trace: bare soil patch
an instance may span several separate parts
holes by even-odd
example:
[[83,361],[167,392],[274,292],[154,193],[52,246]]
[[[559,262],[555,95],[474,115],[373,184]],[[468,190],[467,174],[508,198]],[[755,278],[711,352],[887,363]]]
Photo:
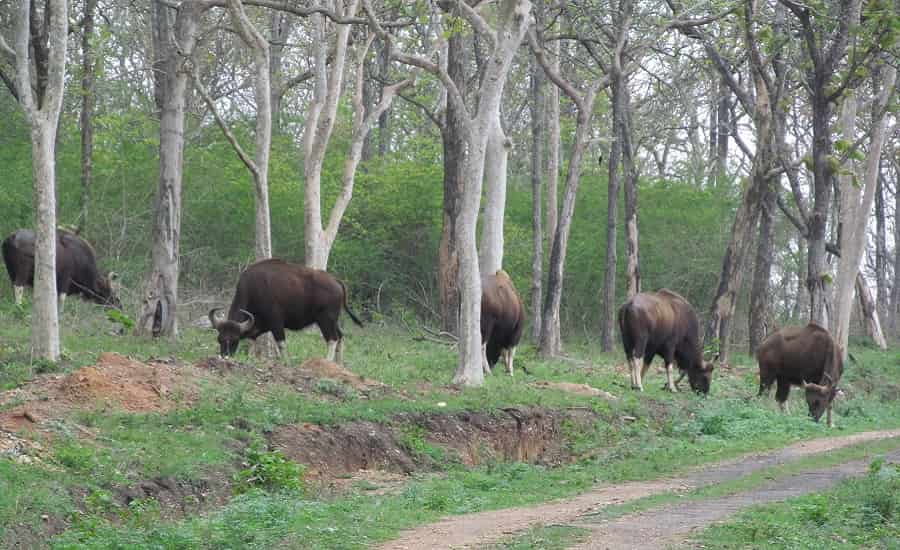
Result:
[[[779,463],[789,462],[803,457],[864,442],[900,436],[900,430],[870,432],[801,442],[772,452],[749,455],[742,458],[705,466],[681,477],[644,482],[632,482],[603,486],[571,498],[539,505],[454,516],[404,532],[400,537],[381,546],[382,550],[481,548],[511,534],[542,524],[570,523],[610,505],[671,491],[685,491],[713,483],[744,476]],[[653,524],[654,519],[642,517],[627,522],[622,518],[623,537],[605,544],[605,535],[593,535],[590,548],[637,548],[639,544],[647,543],[646,548],[658,548],[666,546],[649,531],[643,534],[624,531],[632,525]],[[841,478],[838,473],[828,474],[835,482]],[[772,487],[783,487],[784,483],[772,482]],[[672,532],[675,537],[687,532]],[[850,466],[850,471],[856,472],[856,466]],[[677,511],[681,505],[669,508]],[[674,519],[669,526],[678,524]],[[863,469],[867,462],[861,462]]]
[[450,414],[403,415],[398,417],[389,425],[366,422],[352,422],[334,426],[324,426],[305,423],[279,427],[269,437],[270,446],[281,451],[292,460],[309,466],[308,474],[313,477],[342,477],[365,469],[403,474],[432,469],[436,466],[431,459],[413,447],[419,442],[441,449],[450,460],[455,459],[469,467],[489,461],[517,461],[551,464],[559,464],[571,460],[563,427],[565,421],[587,424],[597,420],[596,414],[586,410],[558,411],[539,408],[509,408],[494,414],[483,412],[465,412]]
[[210,357],[199,361],[195,365],[198,369],[221,374],[239,374],[254,378],[259,386],[271,383],[284,384],[304,393],[316,393],[327,398],[328,394],[323,395],[321,381],[328,380],[351,389],[363,398],[371,397],[377,394],[387,394],[393,392],[392,388],[374,379],[367,379],[333,362],[323,358],[309,358],[299,366],[286,365],[276,361],[259,367],[220,357]]
[[0,415],[0,430],[12,433],[42,428],[47,421],[64,418],[74,410],[108,409],[137,413],[166,411],[193,401],[198,397],[197,372],[188,372],[189,367],[180,366],[172,362],[154,361],[145,363],[114,353],[102,353],[94,365],[83,367],[67,375],[53,375],[41,376],[22,387],[0,394],[0,407],[8,407]]
[[553,389],[577,395],[592,397],[601,397],[608,400],[613,401],[618,399],[615,395],[600,389],[591,386],[587,384],[583,384],[567,382],[559,382],[539,381],[532,384],[539,389]]

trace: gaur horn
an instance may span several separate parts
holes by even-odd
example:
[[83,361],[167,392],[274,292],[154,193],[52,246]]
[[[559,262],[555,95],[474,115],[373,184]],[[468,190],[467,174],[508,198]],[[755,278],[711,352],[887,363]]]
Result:
[[209,311],[209,319],[211,323],[212,327],[218,330],[220,325],[223,323],[216,318],[216,313],[223,308],[214,308]]
[[255,316],[251,313],[243,309],[238,310],[244,314],[249,318],[239,324],[241,334],[248,332],[252,328],[255,323]]
[[802,385],[804,389],[811,389],[816,391],[820,393],[825,393],[828,391],[828,387],[813,383],[809,383],[803,380]]

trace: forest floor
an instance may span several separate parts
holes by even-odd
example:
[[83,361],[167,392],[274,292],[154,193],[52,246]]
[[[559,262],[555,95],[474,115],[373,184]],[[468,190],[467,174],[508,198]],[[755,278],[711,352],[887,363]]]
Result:
[[[842,384],[845,396],[836,406],[838,429],[811,422],[800,392],[793,392],[790,415],[778,413],[772,398],[756,399],[756,367],[748,357],[716,371],[710,397],[662,391],[664,375],[650,372],[646,393],[631,392],[621,354],[601,354],[593,342],[567,342],[567,357],[544,361],[526,344],[517,356],[516,376],[489,376],[483,388],[462,390],[449,383],[456,361],[451,348],[427,341],[414,331],[377,321],[348,334],[344,367],[317,358],[326,348],[317,332],[291,333],[285,360],[260,361],[241,352],[234,360],[217,358],[214,333],[186,319],[178,342],[128,336],[98,308],[72,300],[62,318],[64,359],[56,365],[29,360],[27,310],[0,303],[0,547],[107,548],[269,548],[431,548],[446,547],[563,548],[596,540],[668,544],[695,536],[689,530],[754,501],[787,496],[779,491],[810,472],[809,490],[818,490],[847,473],[862,472],[871,460],[894,460],[900,444],[900,382],[896,377],[897,355],[857,346]],[[718,516],[701,506],[720,500]]]

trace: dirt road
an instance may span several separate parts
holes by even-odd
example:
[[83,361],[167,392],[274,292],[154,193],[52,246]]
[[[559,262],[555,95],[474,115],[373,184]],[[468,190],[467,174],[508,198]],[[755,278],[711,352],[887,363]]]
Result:
[[[804,457],[860,443],[900,436],[900,430],[869,432],[802,442],[771,452],[749,455],[733,460],[708,465],[680,477],[651,481],[602,486],[577,496],[541,505],[454,516],[402,533],[400,537],[381,546],[381,550],[401,550],[479,548],[515,533],[539,524],[569,523],[576,522],[591,529],[594,534],[584,548],[663,548],[684,539],[692,530],[723,518],[748,505],[782,499],[828,488],[844,478],[864,472],[868,463],[864,461],[851,462],[825,470],[809,472],[765,485],[755,490],[723,498],[665,507],[600,523],[588,515],[604,507],[675,490],[684,491],[745,476],[776,465],[788,463]],[[900,460],[900,450],[890,458]]]

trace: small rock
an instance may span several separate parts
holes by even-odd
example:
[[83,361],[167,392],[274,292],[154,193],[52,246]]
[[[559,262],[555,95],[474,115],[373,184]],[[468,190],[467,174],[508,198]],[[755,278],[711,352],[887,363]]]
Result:
[[439,402],[435,405],[437,405],[437,407],[446,407],[447,405],[447,403],[442,401],[443,402]]
[[638,420],[637,419],[637,417],[631,416],[624,416],[623,415],[622,420],[630,422]]

